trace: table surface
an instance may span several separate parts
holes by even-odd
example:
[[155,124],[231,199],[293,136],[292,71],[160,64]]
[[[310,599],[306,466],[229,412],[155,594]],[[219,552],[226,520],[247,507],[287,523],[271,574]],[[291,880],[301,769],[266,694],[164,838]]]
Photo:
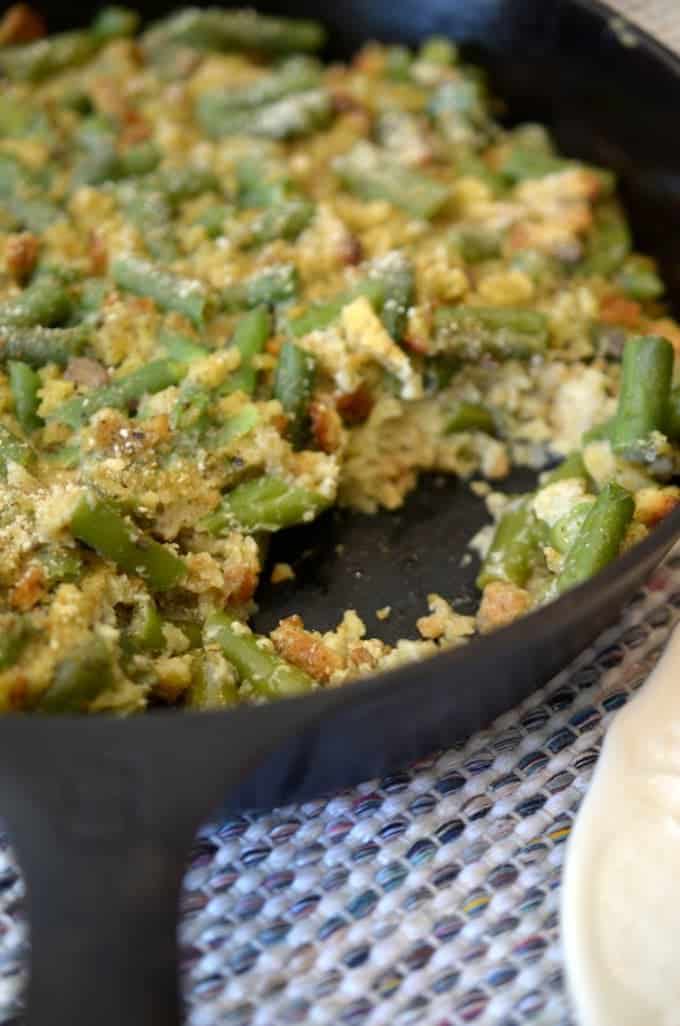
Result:
[[[452,1026],[478,1022],[488,1026],[574,1026],[565,995],[558,915],[564,845],[612,716],[646,678],[680,615],[680,555],[659,568],[619,622],[539,693],[465,744],[392,776],[328,798],[256,815],[242,815],[206,828],[199,837],[185,884],[180,932],[184,986],[190,1026]],[[0,1022],[14,1018],[22,1001],[27,935],[22,915],[23,887],[11,852],[0,838]],[[676,0],[618,0],[613,5],[680,51],[680,10]]]

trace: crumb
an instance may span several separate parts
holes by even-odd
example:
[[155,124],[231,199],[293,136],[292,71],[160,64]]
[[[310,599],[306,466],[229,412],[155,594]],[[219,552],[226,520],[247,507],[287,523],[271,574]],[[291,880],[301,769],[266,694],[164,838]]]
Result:
[[376,610],[375,614],[377,619],[381,621],[387,620],[390,616],[393,608],[389,605],[388,605]]
[[282,562],[275,564],[272,570],[270,579],[272,584],[279,584],[289,580],[294,580],[296,575],[290,564]]
[[485,497],[489,495],[491,491],[491,487],[488,482],[479,480],[481,481],[474,481],[470,482],[470,490],[476,495],[480,497]]

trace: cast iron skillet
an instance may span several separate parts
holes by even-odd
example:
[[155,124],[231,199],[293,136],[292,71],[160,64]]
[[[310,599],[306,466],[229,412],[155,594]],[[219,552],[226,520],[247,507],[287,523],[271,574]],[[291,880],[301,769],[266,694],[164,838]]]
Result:
[[[590,582],[516,624],[467,647],[350,687],[265,707],[210,714],[156,714],[132,720],[0,718],[0,804],[27,878],[32,951],[27,1022],[32,1026],[173,1026],[179,1022],[175,942],[177,899],[185,855],[198,825],[226,801],[230,808],[288,802],[379,775],[469,735],[521,701],[587,645],[616,616],[680,533],[680,511],[676,511],[644,542]],[[549,122],[566,152],[615,168],[620,173],[640,245],[657,254],[676,300],[680,299],[680,149],[676,129],[680,97],[680,62],[661,47],[588,0],[352,0],[337,0],[325,9],[332,55],[347,56],[369,37],[412,43],[430,33],[443,33],[466,44],[490,69],[497,91],[510,101],[510,116]],[[296,608],[312,626],[326,627],[341,609],[353,603],[375,628],[372,611],[389,602],[395,609],[393,635],[410,631],[428,590],[470,596],[475,566],[461,567],[459,554],[480,523],[482,507],[460,484],[429,481],[400,514],[350,520],[328,518],[310,533],[287,538],[283,554],[299,562],[300,576],[294,597],[284,590],[264,596],[270,619]],[[91,8],[44,2],[52,31],[89,18]],[[313,17],[320,13],[316,0],[270,0],[263,9]],[[170,7],[162,0],[147,0],[143,13],[154,17]],[[341,558],[334,548],[341,539],[347,551]],[[527,487],[517,477],[508,487]]]

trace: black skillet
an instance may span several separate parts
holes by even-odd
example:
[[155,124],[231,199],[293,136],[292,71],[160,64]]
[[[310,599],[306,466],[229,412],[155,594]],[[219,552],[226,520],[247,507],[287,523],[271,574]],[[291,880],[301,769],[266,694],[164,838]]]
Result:
[[[295,800],[377,776],[472,734],[519,702],[586,646],[616,616],[680,533],[678,510],[645,541],[589,583],[507,629],[464,648],[353,686],[267,707],[212,714],[157,713],[129,721],[6,717],[0,720],[0,805],[27,879],[33,965],[25,1023],[35,1026],[171,1026],[179,1022],[175,941],[178,892],[187,851],[198,825],[217,809],[269,805]],[[628,29],[604,7],[582,0],[340,0],[322,10],[314,0],[272,0],[264,10],[325,18],[330,31],[330,54],[345,57],[370,37],[411,43],[431,33],[443,33],[465,44],[489,68],[497,92],[508,99],[510,117],[547,121],[565,151],[618,170],[640,245],[659,256],[673,298],[680,301],[680,145],[676,126],[680,103],[680,61],[638,31]],[[481,504],[459,483],[430,481],[395,515],[351,519],[330,516],[307,532],[281,540],[278,554],[298,563],[299,578],[294,592],[270,590],[263,598],[262,625],[295,609],[315,628],[331,625],[341,609],[353,604],[375,629],[374,609],[389,603],[394,609],[392,636],[410,632],[429,590],[471,599],[475,566],[461,566],[460,555],[484,516]],[[52,31],[90,19],[90,7],[42,2]],[[152,0],[142,7],[149,18],[163,13],[172,5]],[[509,481],[508,488],[527,487],[526,476]]]

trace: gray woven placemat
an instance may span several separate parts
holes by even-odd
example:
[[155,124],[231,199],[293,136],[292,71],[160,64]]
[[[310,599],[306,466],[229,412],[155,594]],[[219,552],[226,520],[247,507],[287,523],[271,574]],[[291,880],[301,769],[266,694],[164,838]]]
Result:
[[[564,989],[558,925],[559,891],[564,845],[611,717],[649,673],[680,614],[680,556],[675,556],[657,571],[617,625],[539,693],[466,744],[387,778],[336,796],[262,815],[240,815],[205,829],[198,840],[185,883],[180,933],[184,984],[190,1026],[457,1026],[470,1022],[494,1026],[572,1026]],[[22,914],[23,888],[11,851],[0,837],[0,1022],[14,1018],[21,1004],[26,960],[26,931]],[[618,0],[615,6],[680,50],[680,10],[676,0]]]

